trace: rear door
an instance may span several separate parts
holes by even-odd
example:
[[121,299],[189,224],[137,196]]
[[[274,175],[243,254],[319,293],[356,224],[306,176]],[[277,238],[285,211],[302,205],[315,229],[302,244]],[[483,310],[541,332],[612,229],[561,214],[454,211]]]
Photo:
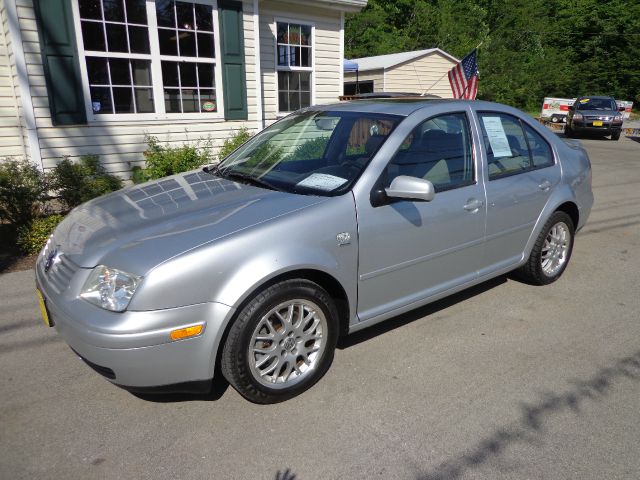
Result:
[[561,170],[554,158],[553,150],[547,141],[530,125],[518,117],[501,112],[479,111],[478,115],[483,144],[483,155],[485,159],[487,207],[487,217],[486,238],[481,275],[486,274],[512,266],[522,260],[525,247],[537,220],[553,190],[559,184],[561,177]]

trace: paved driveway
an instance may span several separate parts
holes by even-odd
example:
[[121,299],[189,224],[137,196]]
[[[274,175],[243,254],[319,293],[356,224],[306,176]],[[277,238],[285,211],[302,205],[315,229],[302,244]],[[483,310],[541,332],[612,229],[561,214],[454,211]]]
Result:
[[330,372],[308,393],[275,407],[252,405],[221,383],[209,397],[184,396],[141,398],[114,387],[80,362],[61,340],[41,323],[37,311],[31,271],[0,275],[0,478],[5,479],[176,479],[452,479],[640,479],[640,159],[640,144],[626,138],[620,141],[584,140],[594,164],[595,207],[589,223],[578,236],[571,264],[562,279],[550,287],[532,287],[504,277],[361,333],[341,344]]

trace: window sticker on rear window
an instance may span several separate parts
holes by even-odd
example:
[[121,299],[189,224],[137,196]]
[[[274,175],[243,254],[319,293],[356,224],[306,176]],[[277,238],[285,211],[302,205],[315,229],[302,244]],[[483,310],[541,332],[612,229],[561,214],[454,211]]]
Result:
[[299,186],[313,188],[324,191],[331,191],[345,184],[348,180],[343,178],[327,174],[314,173],[301,181],[296,185]]
[[483,122],[485,129],[493,154],[494,158],[503,157],[511,157],[512,155],[511,149],[500,117],[482,117]]
[[582,99],[581,98],[580,103],[587,103],[591,100],[588,98],[584,98],[586,99]]

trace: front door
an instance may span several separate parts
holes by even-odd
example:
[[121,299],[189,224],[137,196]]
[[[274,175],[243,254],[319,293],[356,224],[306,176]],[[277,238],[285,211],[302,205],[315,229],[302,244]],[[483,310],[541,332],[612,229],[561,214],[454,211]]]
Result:
[[400,199],[388,199],[380,205],[367,201],[358,202],[359,254],[358,312],[360,321],[366,321],[412,304],[424,303],[425,299],[459,285],[472,281],[477,277],[483,245],[486,213],[484,185],[477,178],[473,152],[473,143],[467,113],[462,112],[439,115],[426,120],[413,129],[385,168],[378,185],[386,188],[397,175],[406,175],[431,180],[436,190],[435,198],[429,202]]

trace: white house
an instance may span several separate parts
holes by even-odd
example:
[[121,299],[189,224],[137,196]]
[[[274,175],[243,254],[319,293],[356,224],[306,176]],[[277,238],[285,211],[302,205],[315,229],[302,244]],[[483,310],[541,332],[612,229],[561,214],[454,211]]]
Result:
[[360,93],[396,92],[425,93],[437,95],[443,98],[452,98],[452,93],[446,73],[459,62],[457,58],[438,48],[432,48],[423,50],[352,59],[349,64],[358,64],[357,72],[352,68],[345,72],[344,78],[345,84],[344,91],[345,95],[352,95],[356,93],[356,82]]
[[52,168],[64,156],[76,157],[86,154],[98,154],[109,171],[127,178],[133,165],[142,165],[146,134],[155,136],[163,143],[179,144],[204,139],[218,147],[233,132],[243,127],[256,131],[290,111],[313,104],[335,102],[342,93],[343,75],[342,67],[345,12],[355,12],[366,6],[366,0],[3,0],[0,4],[0,158],[26,156],[46,170]]

